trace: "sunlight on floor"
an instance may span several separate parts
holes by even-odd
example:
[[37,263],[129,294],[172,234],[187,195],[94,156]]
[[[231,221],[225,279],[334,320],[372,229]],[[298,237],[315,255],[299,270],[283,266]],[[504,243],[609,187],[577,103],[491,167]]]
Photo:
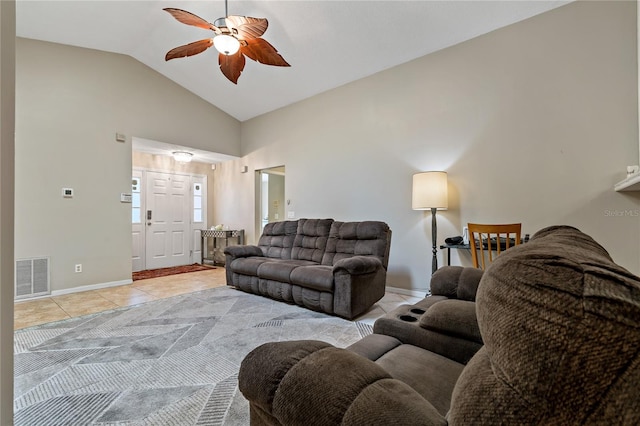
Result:
[[226,285],[225,271],[223,267],[209,270],[187,273],[136,281],[131,284],[101,289],[49,297],[33,300],[16,302],[14,306],[14,330],[99,312],[120,307],[129,306],[188,293]]

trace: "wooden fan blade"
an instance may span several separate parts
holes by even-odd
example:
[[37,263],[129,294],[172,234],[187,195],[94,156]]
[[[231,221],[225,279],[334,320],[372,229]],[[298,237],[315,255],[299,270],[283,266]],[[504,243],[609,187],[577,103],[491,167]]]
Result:
[[268,26],[268,21],[264,18],[257,18],[231,15],[227,17],[225,21],[228,28],[241,40],[245,40],[257,38],[263,35]]
[[220,33],[220,30],[212,24],[196,15],[181,9],[173,8],[164,8],[163,10],[171,14],[175,19],[184,24],[215,31],[216,33]]
[[177,58],[192,56],[200,53],[204,51],[213,45],[213,38],[208,38],[181,46],[175,48],[166,53],[165,60],[168,61]]
[[230,55],[219,54],[219,62],[220,68],[222,72],[229,80],[235,84],[237,84],[237,81],[244,68],[245,64],[245,58],[241,51],[238,51],[236,54]]
[[277,51],[272,45],[262,38],[247,39],[241,46],[240,51],[251,59],[260,63],[268,65],[289,67],[290,66],[282,56]]

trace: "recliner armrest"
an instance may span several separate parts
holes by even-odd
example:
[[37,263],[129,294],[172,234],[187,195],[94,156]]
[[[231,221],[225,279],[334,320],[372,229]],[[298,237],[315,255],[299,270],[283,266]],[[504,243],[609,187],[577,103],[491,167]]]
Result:
[[227,246],[224,250],[225,255],[233,256],[231,257],[236,258],[256,256],[262,256],[264,255],[262,251],[258,246],[250,245],[234,245],[232,246]]
[[367,256],[352,256],[354,257],[345,258],[338,261],[333,265],[333,269],[334,273],[343,270],[352,275],[361,275],[375,272],[384,266],[378,258]]
[[242,362],[238,379],[240,390],[250,403],[252,423],[280,425],[316,425],[351,424],[374,425],[400,424],[407,425],[446,425],[446,421],[428,401],[406,384],[390,377],[388,373],[375,363],[348,350],[336,348],[326,343],[317,341],[270,342],[253,350]]
[[464,300],[448,299],[436,303],[429,307],[426,311],[420,318],[419,323],[420,327],[437,332],[462,338],[482,344],[483,342],[480,332],[477,320],[475,302],[466,301]]

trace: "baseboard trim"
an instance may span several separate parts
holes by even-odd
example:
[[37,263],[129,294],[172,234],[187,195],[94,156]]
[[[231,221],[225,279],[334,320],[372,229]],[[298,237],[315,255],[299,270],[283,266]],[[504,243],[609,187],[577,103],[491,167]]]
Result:
[[92,290],[96,290],[130,284],[133,282],[131,278],[126,280],[114,281],[110,282],[87,285],[66,289],[58,290],[53,290],[49,296],[56,296],[63,295]]
[[411,290],[400,288],[386,286],[386,291],[393,293],[410,296],[415,297],[425,297],[429,292],[429,290]]

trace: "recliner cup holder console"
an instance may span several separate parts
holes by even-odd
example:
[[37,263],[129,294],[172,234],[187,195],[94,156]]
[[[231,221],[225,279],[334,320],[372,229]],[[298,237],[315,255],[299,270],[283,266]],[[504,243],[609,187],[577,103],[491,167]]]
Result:
[[415,314],[421,315],[425,313],[426,311],[422,309],[418,308],[413,308],[409,311]]

